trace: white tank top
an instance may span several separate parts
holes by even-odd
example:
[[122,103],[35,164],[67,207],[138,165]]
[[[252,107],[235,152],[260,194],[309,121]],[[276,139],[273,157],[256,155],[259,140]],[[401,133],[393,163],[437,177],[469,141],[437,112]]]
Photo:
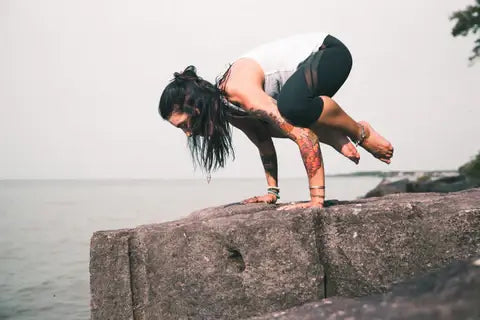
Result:
[[328,33],[318,33],[309,33],[296,35],[281,39],[261,45],[242,55],[238,58],[250,58],[256,61],[262,68],[265,74],[264,91],[276,100],[281,89],[290,76],[295,72],[299,64],[307,58],[314,52],[318,51]]

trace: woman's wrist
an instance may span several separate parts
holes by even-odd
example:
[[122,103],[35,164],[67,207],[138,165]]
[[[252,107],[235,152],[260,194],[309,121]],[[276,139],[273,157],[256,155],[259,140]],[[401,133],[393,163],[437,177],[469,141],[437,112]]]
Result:
[[280,198],[280,194],[279,196],[280,190],[281,189],[276,186],[269,186],[267,189],[267,193],[270,194],[274,195],[278,201]]
[[325,197],[325,186],[323,185],[311,185],[309,188],[310,192],[311,202],[316,203],[324,203]]
[[324,201],[324,196],[321,196],[311,195],[311,201],[312,203],[323,204],[325,200]]

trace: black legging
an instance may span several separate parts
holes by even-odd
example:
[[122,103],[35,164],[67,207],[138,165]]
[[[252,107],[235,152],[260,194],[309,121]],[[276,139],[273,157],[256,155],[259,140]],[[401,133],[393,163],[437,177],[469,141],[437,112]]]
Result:
[[348,48],[340,41],[329,34],[325,39],[321,47],[298,66],[297,71],[288,79],[280,92],[277,103],[280,112],[284,118],[294,125],[304,127],[308,127],[314,123],[320,116],[323,109],[323,101],[319,96],[325,96],[332,97],[344,83],[350,72],[352,65],[352,58]]

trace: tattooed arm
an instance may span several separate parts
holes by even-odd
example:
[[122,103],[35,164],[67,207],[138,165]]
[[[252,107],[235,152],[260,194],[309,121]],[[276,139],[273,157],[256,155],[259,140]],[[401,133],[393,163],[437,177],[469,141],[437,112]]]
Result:
[[[307,173],[310,186],[324,186],[324,169],[322,163],[322,157],[320,148],[318,138],[314,132],[307,128],[296,127],[287,122],[281,115],[278,110],[275,100],[270,97],[261,89],[251,88],[247,90],[244,88],[242,92],[235,95],[237,101],[241,103],[245,109],[250,111],[258,117],[269,122],[282,131],[284,135],[294,141],[298,145]],[[302,207],[323,206],[324,198],[324,189],[310,189],[311,202],[307,203],[302,203],[283,207],[287,209]]]
[[[253,124],[251,118],[248,125],[235,125],[245,133],[250,140],[257,146],[264,169],[268,187],[278,187],[278,171],[276,151],[271,137],[264,125],[255,120]],[[271,203],[275,203],[278,199],[276,195],[271,193],[268,193],[262,196],[256,196],[242,201],[245,203],[262,202]]]

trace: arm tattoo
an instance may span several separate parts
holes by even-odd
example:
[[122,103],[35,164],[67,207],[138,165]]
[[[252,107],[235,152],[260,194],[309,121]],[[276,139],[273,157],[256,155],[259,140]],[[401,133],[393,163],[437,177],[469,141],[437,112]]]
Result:
[[279,128],[284,132],[285,132],[287,136],[293,140],[294,140],[294,136],[292,135],[292,131],[293,131],[295,127],[286,121],[278,114],[278,115],[272,112],[268,112],[264,110],[256,110],[252,112],[256,116],[261,119],[267,120],[268,121]]
[[310,131],[307,138],[299,139],[298,143],[301,155],[309,178],[314,177],[322,166],[320,154],[320,149],[318,139],[314,133]]
[[[268,120],[281,129],[287,136],[298,144],[303,161],[309,178],[314,177],[322,166],[320,154],[320,149],[317,136],[309,129],[296,127],[286,121],[280,114],[278,110],[268,112],[257,108],[253,113],[260,118]],[[276,101],[272,98],[272,102],[276,105]]]
[[277,162],[277,158],[276,153],[272,153],[274,154],[260,154],[261,159],[264,167],[265,173],[275,178],[276,179],[278,171]]

